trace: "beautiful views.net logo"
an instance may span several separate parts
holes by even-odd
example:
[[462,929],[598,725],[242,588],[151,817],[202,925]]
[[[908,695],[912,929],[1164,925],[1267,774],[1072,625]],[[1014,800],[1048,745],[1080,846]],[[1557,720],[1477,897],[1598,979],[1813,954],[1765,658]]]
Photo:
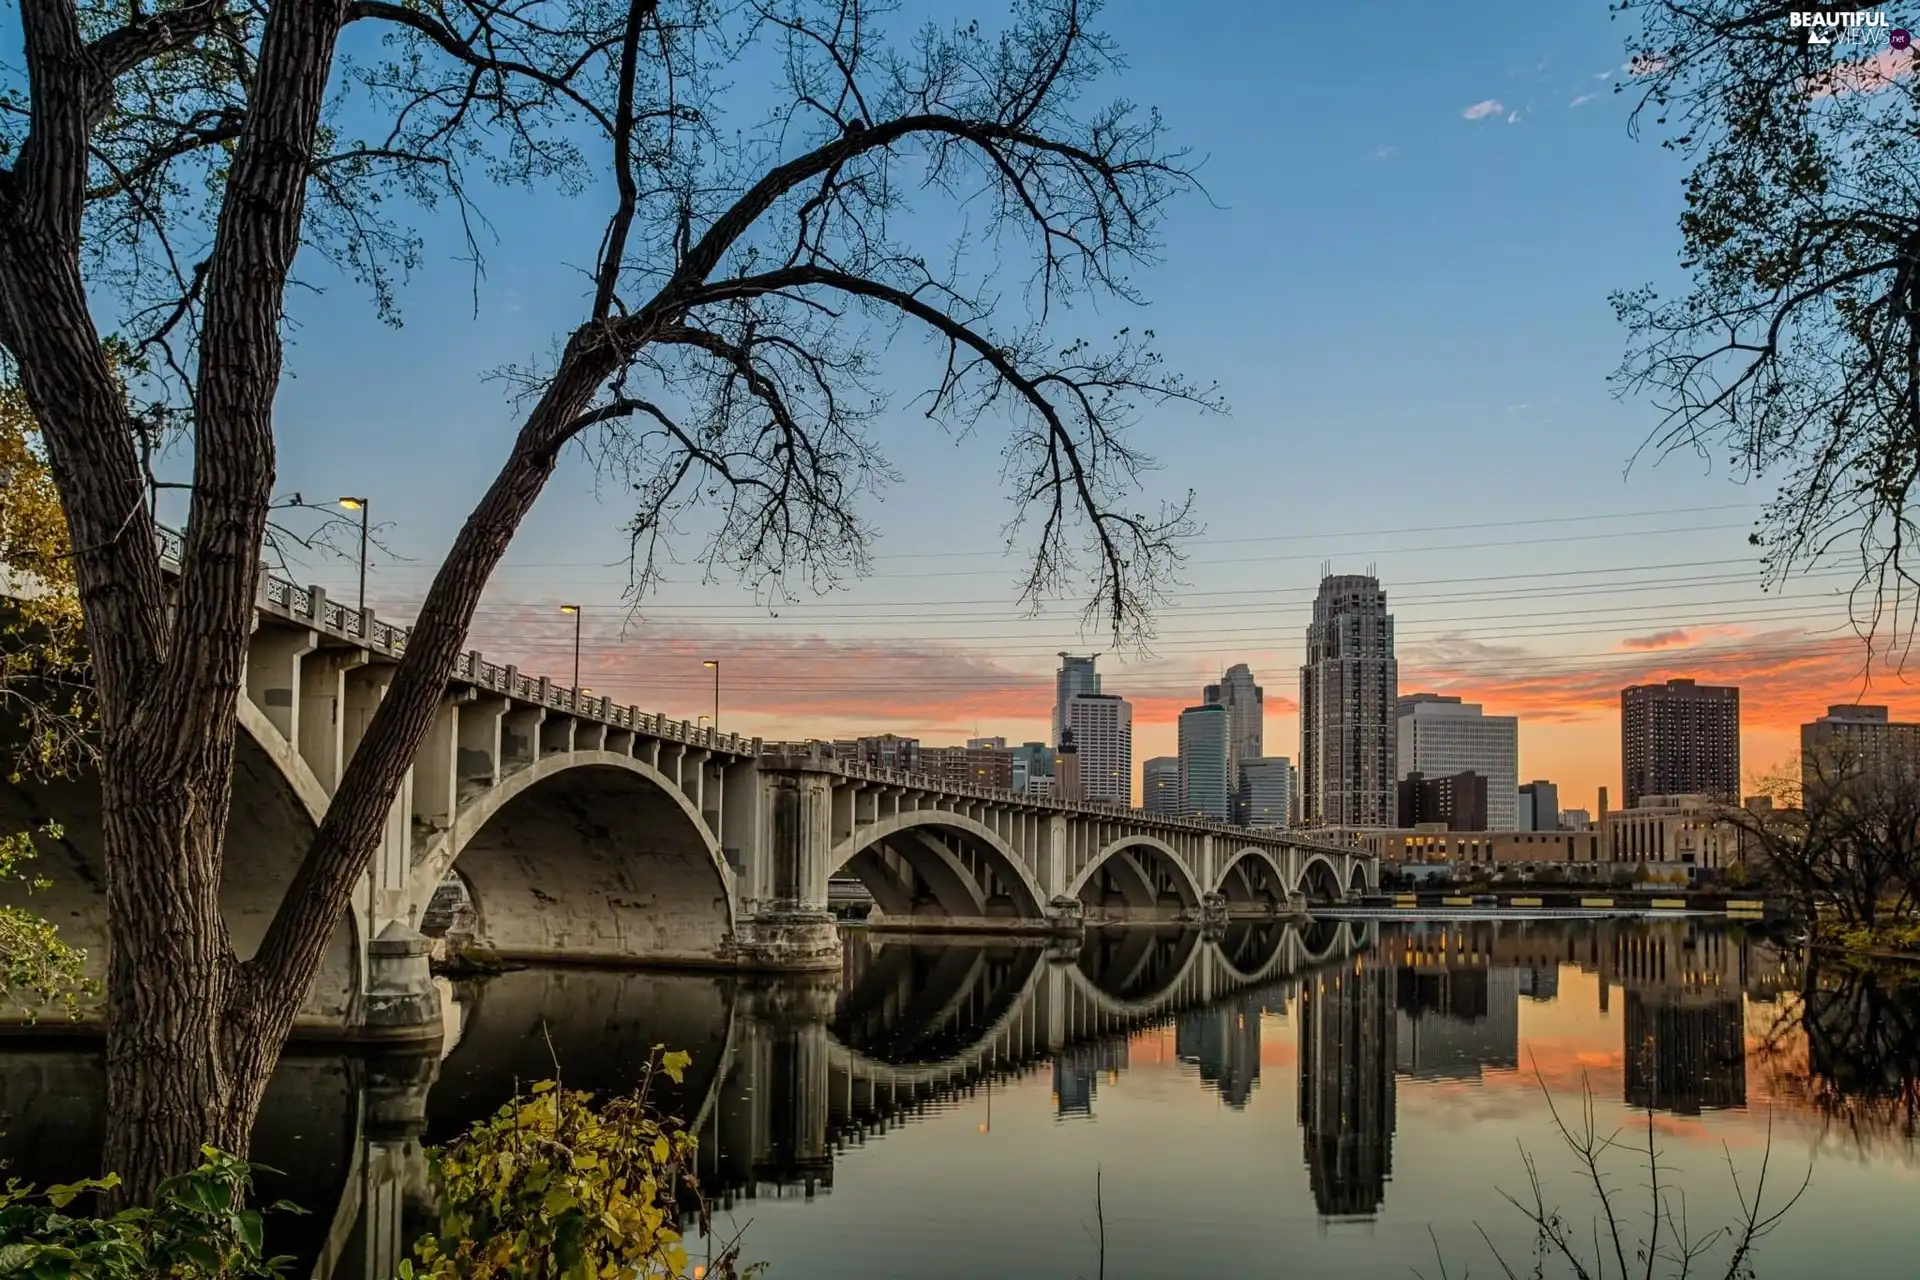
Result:
[[1807,29],[1808,44],[1825,45],[1840,43],[1877,43],[1883,39],[1894,49],[1904,50],[1911,46],[1911,34],[1904,28],[1896,28],[1886,13],[1875,10],[1862,10],[1847,12],[1821,11],[1800,11],[1789,14],[1789,27]]

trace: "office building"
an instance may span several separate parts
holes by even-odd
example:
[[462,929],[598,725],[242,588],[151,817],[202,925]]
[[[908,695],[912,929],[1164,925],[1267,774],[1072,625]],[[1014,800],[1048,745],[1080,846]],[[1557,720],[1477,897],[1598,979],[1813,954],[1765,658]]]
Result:
[[1220,683],[1205,686],[1202,703],[1222,706],[1228,711],[1228,782],[1235,799],[1235,820],[1244,821],[1244,803],[1242,769],[1244,762],[1264,756],[1264,690],[1255,682],[1249,667],[1243,663],[1228,668]]
[[1517,830],[1518,786],[1518,722],[1514,716],[1485,716],[1480,705],[1463,703],[1458,697],[1415,693],[1398,699],[1396,762],[1400,779],[1416,772],[1431,778],[1471,771],[1486,780],[1486,827],[1495,830]]
[[917,773],[922,772],[921,745],[918,739],[889,733],[834,740],[832,749],[834,759],[861,763],[874,767]]
[[1084,693],[1070,696],[1065,710],[1065,731],[1071,731],[1078,758],[1078,782],[1084,801],[1127,808],[1132,805],[1132,707],[1126,700],[1114,694]]
[[1590,830],[1593,825],[1592,813],[1588,810],[1583,808],[1569,808],[1560,810],[1559,830],[1578,832]]
[[1740,729],[1738,688],[1701,685],[1692,679],[1678,678],[1659,684],[1628,687],[1621,692],[1622,757],[1624,806],[1631,809],[1648,796],[1702,795],[1736,801],[1740,792]]
[[1171,816],[1181,813],[1180,761],[1178,757],[1155,757],[1143,762],[1143,808],[1147,813]]
[[1033,795],[1044,793],[1050,794],[1054,769],[1054,748],[1041,742],[1026,742],[1012,750],[1012,789],[1017,793]]
[[[970,745],[964,746],[922,747],[920,751],[920,772],[932,780],[950,785],[960,785],[1004,791],[1012,791],[1014,753],[1004,746]],[[1004,742],[999,739],[985,740],[976,739],[975,742]]]
[[1379,580],[1368,575],[1327,575],[1321,580],[1306,638],[1306,662],[1300,673],[1302,824],[1309,826],[1388,826],[1396,815],[1395,716],[1399,692],[1393,623]]
[[1229,784],[1231,718],[1226,705],[1212,704],[1190,707],[1182,711],[1178,719],[1178,742],[1182,814],[1226,822],[1233,816],[1233,789]]
[[1803,787],[1815,783],[1822,773],[1830,777],[1863,771],[1876,772],[1895,766],[1920,766],[1920,724],[1891,722],[1887,706],[1869,705],[1832,705],[1825,716],[1801,726],[1802,772]]
[[1063,651],[1059,653],[1060,666],[1056,674],[1056,699],[1054,704],[1052,726],[1052,741],[1057,747],[1063,740],[1063,732],[1067,727],[1066,708],[1072,698],[1082,694],[1098,694],[1101,690],[1100,678],[1095,667],[1098,655],[1076,656]]
[[1549,781],[1535,780],[1519,787],[1519,819],[1516,824],[1517,830],[1554,831],[1560,829],[1560,813],[1556,785]]
[[1428,777],[1416,771],[1397,782],[1397,825],[1405,830],[1432,824],[1448,831],[1488,831],[1488,783],[1485,777],[1470,769],[1456,774]]
[[1293,825],[1296,771],[1287,757],[1258,757],[1242,761],[1243,814],[1241,820],[1247,827],[1284,829]]

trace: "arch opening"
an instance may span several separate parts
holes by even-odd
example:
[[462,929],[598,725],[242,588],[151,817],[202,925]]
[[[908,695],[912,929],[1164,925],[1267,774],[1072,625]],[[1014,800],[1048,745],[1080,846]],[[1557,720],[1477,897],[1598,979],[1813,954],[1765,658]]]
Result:
[[1093,860],[1072,890],[1091,918],[1119,920],[1174,920],[1186,917],[1199,906],[1200,893],[1191,876],[1169,848],[1151,839],[1119,841]]
[[1326,858],[1316,855],[1308,861],[1301,873],[1300,890],[1310,904],[1329,905],[1341,901],[1344,895],[1340,879],[1333,866]]
[[849,941],[845,983],[827,1030],[835,1041],[862,1058],[895,1066],[929,1065],[960,1059],[986,1039],[1025,996],[1046,955],[1041,946],[944,944],[931,947],[915,943],[875,942],[856,937]]
[[1149,1003],[1163,998],[1185,973],[1201,942],[1201,932],[1193,928],[1147,928],[1091,931],[1081,947],[1075,964],[1093,987],[1114,1000],[1128,1004]]
[[[731,885],[709,833],[665,787],[636,764],[625,766],[610,761],[576,764],[557,759],[554,768],[527,780],[486,814],[457,849],[452,863],[470,895],[474,942],[504,957],[623,963],[699,962],[721,958],[731,933]],[[443,878],[425,891],[436,892]]]
[[[235,744],[232,792],[222,866],[221,907],[231,943],[240,959],[252,958],[316,832],[325,794],[309,795],[288,776],[275,754],[291,755],[262,716],[244,700]],[[0,831],[30,830],[52,820],[63,829],[59,841],[35,840],[39,856],[25,867],[28,873],[51,883],[28,897],[17,897],[15,886],[0,887],[0,901],[25,906],[58,927],[63,940],[85,952],[88,977],[105,982],[109,944],[101,793],[97,776],[0,784]],[[343,1030],[355,1020],[360,984],[356,920],[351,911],[331,937],[319,970],[295,1020],[296,1033]],[[99,1001],[82,1004],[81,1018],[92,1021],[103,1013]],[[307,774],[308,792],[319,792]]]
[[1363,860],[1355,858],[1348,881],[1347,890],[1349,895],[1363,895],[1371,891],[1372,887],[1369,881],[1367,863]]
[[1235,977],[1243,981],[1252,981],[1264,974],[1280,956],[1293,927],[1291,923],[1277,919],[1262,920],[1241,920],[1230,923],[1219,937],[1216,944],[1222,960]]
[[1282,873],[1267,854],[1258,849],[1249,848],[1239,851],[1221,876],[1218,892],[1227,900],[1229,912],[1245,912],[1274,913],[1284,907],[1288,896]]
[[1044,913],[1037,886],[990,834],[957,815],[932,812],[889,819],[864,833],[860,845],[844,848],[830,875],[850,875],[861,883],[885,917],[929,924],[1000,921],[1015,922],[1042,919]]

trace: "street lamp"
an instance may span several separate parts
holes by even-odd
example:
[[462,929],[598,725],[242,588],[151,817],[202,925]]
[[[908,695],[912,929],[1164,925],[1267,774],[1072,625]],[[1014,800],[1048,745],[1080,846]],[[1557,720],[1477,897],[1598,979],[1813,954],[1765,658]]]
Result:
[[363,497],[344,496],[337,499],[338,505],[346,510],[360,512],[359,582],[358,611],[364,616],[369,527],[368,522],[369,500]]
[[720,702],[720,664],[718,660],[703,660],[702,666],[713,670],[714,676],[713,708],[712,719],[713,730],[717,733]]
[[578,691],[580,679],[581,610],[578,604],[561,604],[560,613],[574,616],[573,675],[572,688]]

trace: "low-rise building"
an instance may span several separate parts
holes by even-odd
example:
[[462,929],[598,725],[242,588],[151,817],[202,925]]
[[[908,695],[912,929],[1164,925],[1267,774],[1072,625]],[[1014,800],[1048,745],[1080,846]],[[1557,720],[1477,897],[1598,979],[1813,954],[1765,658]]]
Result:
[[1704,794],[1644,795],[1635,806],[1607,813],[1600,833],[1608,861],[1629,864],[1670,864],[1719,870],[1740,861],[1742,843],[1738,826],[1727,818],[1728,806]]
[[1354,847],[1363,849],[1386,862],[1400,864],[1436,863],[1470,865],[1542,863],[1594,863],[1606,861],[1599,832],[1450,831],[1441,823],[1432,823],[1413,828],[1344,828],[1328,833]]

